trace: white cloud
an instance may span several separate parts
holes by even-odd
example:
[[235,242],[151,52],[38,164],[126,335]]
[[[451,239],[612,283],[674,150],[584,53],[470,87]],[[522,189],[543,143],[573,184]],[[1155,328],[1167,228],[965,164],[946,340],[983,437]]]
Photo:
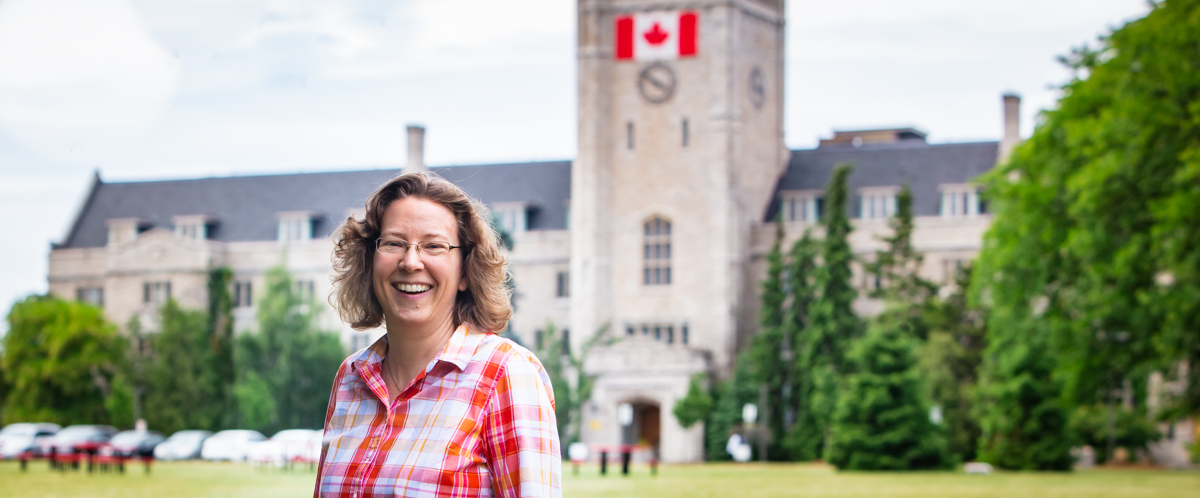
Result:
[[23,144],[52,156],[69,159],[73,154],[105,148],[140,135],[160,117],[177,88],[179,77],[179,62],[147,34],[127,0],[9,0],[0,3],[0,77],[0,127]]

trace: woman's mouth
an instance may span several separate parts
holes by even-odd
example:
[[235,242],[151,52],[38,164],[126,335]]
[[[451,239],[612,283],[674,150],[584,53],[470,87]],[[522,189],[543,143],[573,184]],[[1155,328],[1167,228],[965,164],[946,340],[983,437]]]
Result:
[[429,290],[433,287],[428,284],[397,283],[393,285],[396,289],[405,294],[413,295],[422,293]]

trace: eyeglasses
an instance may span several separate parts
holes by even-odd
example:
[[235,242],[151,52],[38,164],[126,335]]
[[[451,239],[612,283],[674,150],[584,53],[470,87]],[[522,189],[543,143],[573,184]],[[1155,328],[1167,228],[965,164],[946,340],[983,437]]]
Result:
[[433,256],[442,256],[451,250],[463,247],[451,245],[447,242],[437,241],[423,241],[414,244],[401,239],[381,238],[376,241],[376,247],[377,251],[387,254],[407,254],[409,247],[416,247],[418,255]]

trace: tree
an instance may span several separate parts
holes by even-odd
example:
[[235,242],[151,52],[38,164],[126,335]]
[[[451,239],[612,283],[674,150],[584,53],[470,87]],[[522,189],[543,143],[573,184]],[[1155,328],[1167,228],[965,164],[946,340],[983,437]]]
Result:
[[[742,411],[745,404],[758,402],[759,384],[754,380],[753,371],[749,360],[744,353],[736,359],[734,371],[730,378],[721,383],[714,400],[714,407],[705,423],[707,460],[714,461],[730,460],[731,456],[726,451],[726,444],[731,435],[741,430],[743,418]],[[756,445],[752,445],[757,452]]]
[[807,309],[807,326],[797,335],[797,366],[802,375],[800,415],[796,427],[788,436],[788,445],[799,459],[819,458],[827,438],[829,426],[838,396],[838,378],[847,371],[846,356],[848,345],[861,335],[861,322],[851,306],[858,293],[851,284],[853,255],[848,240],[852,228],[845,209],[848,199],[848,178],[853,165],[842,163],[835,168],[826,193],[828,211],[822,215],[821,224],[825,233],[820,245],[820,265],[816,267],[814,279],[815,295]]
[[286,268],[281,265],[267,270],[264,296],[258,300],[258,330],[238,335],[234,361],[237,367],[237,383],[234,389],[243,426],[269,432],[292,428],[318,428],[323,426],[333,378],[346,355],[336,334],[317,328],[316,322],[320,308],[309,294],[296,286]]
[[[7,316],[9,330],[3,339],[3,355],[0,359],[0,367],[11,386],[3,405],[2,419],[4,424],[25,421],[63,424],[108,423],[114,421],[107,405],[120,410],[120,399],[109,402],[113,379],[121,369],[126,344],[115,327],[104,318],[103,311],[96,307],[47,295],[32,295],[15,304]],[[128,395],[121,391],[119,398]]]
[[564,339],[557,331],[553,322],[547,321],[546,326],[535,345],[535,353],[541,362],[551,382],[555,403],[555,412],[558,431],[561,440],[567,444],[571,442],[569,433],[572,416],[575,415],[572,404],[572,393],[567,374],[568,362],[566,358],[568,352],[564,350]]
[[954,290],[947,298],[937,303],[924,317],[929,330],[927,339],[918,349],[922,377],[927,380],[931,401],[943,411],[949,451],[962,461],[974,460],[979,439],[981,434],[975,411],[972,394],[977,384],[983,349],[985,345],[986,319],[985,311],[968,305],[966,291],[970,285],[972,272],[969,266],[958,270]]
[[[1138,411],[1122,408],[1115,411],[1115,420],[1110,420],[1110,411],[1106,405],[1090,405],[1078,407],[1072,415],[1070,421],[1071,430],[1078,438],[1078,443],[1091,446],[1097,449],[1107,447],[1110,427],[1115,428],[1114,441],[1117,446],[1130,450],[1147,449],[1149,443],[1159,440],[1162,436],[1153,422]],[[1104,464],[1108,458],[1107,452],[1096,451],[1096,464]]]
[[792,282],[787,273],[782,249],[784,237],[782,215],[778,214],[775,221],[776,238],[767,256],[768,268],[767,277],[762,284],[762,303],[760,313],[760,332],[752,338],[748,354],[756,382],[765,386],[777,401],[759,408],[769,432],[768,458],[775,460],[790,460],[783,438],[794,419],[796,394],[794,355],[793,350],[796,332],[794,308],[787,306]]
[[880,285],[871,292],[872,297],[881,298],[893,304],[887,308],[887,312],[903,314],[910,319],[916,338],[923,339],[927,336],[927,328],[922,316],[930,311],[937,291],[936,285],[920,276],[920,269],[924,256],[912,246],[912,235],[914,230],[911,189],[905,184],[898,195],[896,202],[896,214],[887,220],[893,234],[881,239],[887,246],[886,250],[877,251],[875,261],[868,265],[868,269],[877,279]]
[[924,397],[924,389],[914,352],[916,340],[912,335],[912,326],[902,313],[887,313],[884,319],[874,321],[864,337],[855,342],[847,358],[854,370],[846,379],[844,391],[840,394],[832,421],[828,461],[840,469],[859,470],[906,470],[948,468],[955,462],[946,449],[943,431],[930,420],[929,406]]
[[230,291],[233,281],[233,272],[227,267],[220,267],[209,270],[208,283],[208,346],[211,353],[211,365],[207,377],[213,397],[211,401],[215,413],[222,415],[218,419],[220,428],[234,427],[237,417],[237,408],[234,391],[236,380],[236,369],[234,361],[234,322],[232,314],[233,303]]
[[[1193,42],[1200,34],[1200,0],[1170,0],[1154,3],[1149,14],[1110,33],[1097,48],[1081,47],[1062,60],[1076,71],[1056,108],[1045,112],[1031,139],[1015,149],[1009,161],[983,178],[994,217],[980,256],[974,296],[992,305],[988,327],[992,338],[984,369],[992,368],[991,384],[1032,375],[1061,381],[1063,398],[1070,404],[1116,403],[1114,393],[1153,370],[1170,370],[1180,362],[1200,363],[1200,337],[1194,331],[1200,320],[1200,258],[1194,249],[1200,241],[1200,189],[1195,180],[1200,171],[1200,131],[1195,97],[1200,90],[1200,47]],[[1200,376],[1191,377],[1187,396],[1179,400],[1184,414],[1200,411]],[[1000,358],[1007,353],[998,345],[1030,352],[1027,358]],[[984,407],[996,422],[1003,407],[989,404]],[[1047,386],[1033,390],[1055,399],[1059,395]],[[1020,364],[1037,371],[1010,370]]]
[[713,407],[713,400],[707,389],[703,386],[706,376],[702,373],[697,373],[690,378],[688,391],[685,397],[676,401],[673,412],[681,427],[687,428],[708,417]]
[[[144,377],[143,415],[149,426],[166,433],[187,429],[221,430],[226,407],[218,403],[220,387],[212,384],[213,352],[210,341],[210,318],[204,311],[182,309],[174,300],[170,300],[159,309],[159,330],[149,336],[149,359]],[[140,328],[133,322],[132,332],[140,336]]]

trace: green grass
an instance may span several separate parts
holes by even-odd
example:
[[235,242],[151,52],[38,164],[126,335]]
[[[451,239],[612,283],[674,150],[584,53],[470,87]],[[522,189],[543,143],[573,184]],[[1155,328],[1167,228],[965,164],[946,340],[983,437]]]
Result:
[[[742,498],[782,496],[819,497],[1006,497],[1029,498],[1052,497],[1200,497],[1200,471],[1132,470],[1083,470],[1068,474],[1046,473],[1000,473],[984,476],[945,472],[927,473],[838,473],[823,465],[799,464],[711,464],[662,467],[658,476],[650,476],[645,466],[633,468],[633,475],[625,478],[615,473],[600,478],[596,466],[584,466],[579,476],[572,475],[570,465],[564,466],[564,497],[727,497]],[[304,469],[291,472],[257,470],[249,466],[220,463],[193,462],[156,464],[148,476],[137,465],[130,467],[125,475],[51,472],[44,462],[35,462],[23,474],[15,461],[0,463],[0,497],[256,497],[311,496],[315,474]]]

